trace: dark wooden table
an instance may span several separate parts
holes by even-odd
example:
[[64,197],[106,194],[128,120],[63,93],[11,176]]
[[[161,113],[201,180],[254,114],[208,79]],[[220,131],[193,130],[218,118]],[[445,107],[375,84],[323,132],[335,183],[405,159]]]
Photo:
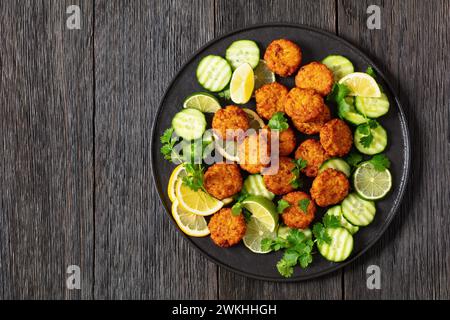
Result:
[[[145,1],[85,0],[2,0],[0,8],[0,298],[105,299],[115,298],[148,299],[182,298],[187,299],[236,299],[271,298],[282,299],[450,299],[450,134],[449,130],[450,88],[450,1],[395,0],[375,1],[324,0],[320,1],[288,0],[279,1],[221,0],[151,0]],[[164,212],[152,183],[150,168],[150,145],[151,125],[159,102],[165,89],[182,64],[197,49],[213,38],[234,29],[258,23],[275,21],[300,23],[328,30],[352,42],[373,58],[389,76],[405,107],[413,146],[412,174],[406,196],[397,217],[379,242],[361,258],[343,270],[313,281],[285,284],[257,281],[234,274],[211,263],[184,241]],[[77,264],[81,269],[81,290],[66,290],[66,267]],[[81,30],[68,30],[66,8],[71,4],[78,4],[82,10]],[[381,7],[381,30],[368,30],[366,9],[372,3]],[[381,269],[381,290],[368,290],[366,284],[368,265],[378,265]]]

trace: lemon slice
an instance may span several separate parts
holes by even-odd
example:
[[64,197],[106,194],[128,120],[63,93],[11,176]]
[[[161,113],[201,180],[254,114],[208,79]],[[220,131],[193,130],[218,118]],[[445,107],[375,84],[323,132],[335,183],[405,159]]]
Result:
[[246,108],[242,108],[243,111],[245,111],[249,119],[250,125],[250,127],[256,130],[259,129],[263,128],[265,125],[264,121],[262,120],[256,112],[250,109]]
[[270,250],[262,250],[261,245],[261,241],[266,238],[274,239],[276,236],[276,232],[272,231],[267,228],[267,225],[252,216],[247,224],[246,234],[244,235],[243,240],[244,245],[250,250],[255,253],[263,254],[272,251]]
[[374,97],[381,97],[381,91],[377,83],[374,78],[369,75],[365,73],[359,72],[355,72],[347,75],[342,78],[339,82],[339,84],[344,84],[352,91],[348,94],[351,96]]
[[221,156],[230,161],[237,162],[239,162],[239,158],[237,155],[237,142],[233,140],[224,140],[219,137],[215,134],[213,134],[214,139],[215,141],[214,145],[215,149]]
[[269,231],[274,232],[277,227],[279,215],[273,202],[262,196],[250,196],[242,202],[243,207],[252,213],[252,217],[256,219]]
[[190,188],[183,183],[182,179],[179,179],[176,183],[176,197],[178,201],[181,208],[189,212],[202,216],[208,216],[213,214],[219,210],[224,206],[223,202],[211,196],[207,193],[201,190],[195,191]]
[[248,63],[244,63],[239,66],[233,73],[230,84],[230,95],[231,99],[234,103],[241,104],[247,103],[250,99],[253,92],[254,86],[254,73],[251,67]]
[[182,163],[173,170],[171,176],[170,176],[168,185],[167,189],[168,195],[171,201],[173,202],[177,199],[176,198],[175,188],[177,180],[182,178],[182,177],[186,175],[185,169]]
[[257,66],[254,70],[254,90],[256,90],[263,86],[263,85],[275,82],[276,80],[275,74],[269,69],[265,61],[264,60],[260,60],[259,64]]
[[204,237],[210,234],[207,223],[204,217],[191,213],[185,210],[179,206],[178,200],[175,200],[172,205],[172,214],[174,219],[181,230],[186,234],[190,236],[197,237]]

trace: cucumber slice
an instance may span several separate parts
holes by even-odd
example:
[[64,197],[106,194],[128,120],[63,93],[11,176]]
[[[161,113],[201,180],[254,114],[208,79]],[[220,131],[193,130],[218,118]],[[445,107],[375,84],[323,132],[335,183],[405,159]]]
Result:
[[259,48],[255,42],[250,40],[239,40],[234,42],[227,48],[226,53],[226,60],[229,62],[233,69],[235,69],[244,63],[248,63],[254,69],[258,64],[260,60],[260,52]]
[[352,97],[346,97],[346,98],[340,101],[338,105],[338,114],[341,119],[343,119],[352,124],[357,125],[365,123],[367,121],[365,117],[361,114],[357,112],[353,104],[354,104],[354,98]]
[[245,180],[243,186],[243,191],[249,194],[257,196],[262,196],[271,200],[276,196],[266,188],[262,176],[258,174],[253,174],[255,175],[249,175]]
[[[289,233],[292,228],[291,228],[287,226],[283,225],[278,227],[277,236],[283,239],[287,239],[287,237]],[[310,229],[308,228],[304,229],[297,229],[304,234],[307,239],[312,239],[312,233]]]
[[335,169],[335,170],[343,172],[347,177],[349,177],[351,173],[351,169],[349,165],[345,160],[338,158],[333,158],[327,160],[323,163],[319,169],[319,173],[329,168]]
[[200,84],[206,89],[212,92],[218,92],[222,90],[227,86],[230,81],[232,73],[231,67],[225,59],[219,56],[215,55],[208,55],[201,60],[197,68],[196,73],[197,79]]
[[377,118],[386,114],[389,110],[389,101],[386,95],[383,92],[379,98],[363,97],[357,96],[355,100],[355,105],[357,110],[362,114],[370,118]]
[[175,115],[172,121],[172,126],[176,134],[186,140],[192,140],[201,138],[206,128],[206,121],[205,117],[203,113],[195,109],[190,108],[186,108],[179,112]]
[[350,255],[353,249],[353,237],[347,229],[343,228],[327,228],[326,231],[332,240],[330,244],[325,242],[321,241],[317,243],[318,249],[322,256],[326,259],[333,262],[341,262],[347,259]]
[[356,226],[366,226],[370,224],[373,220],[375,216],[376,210],[375,205],[373,201],[365,200],[360,197],[355,193],[351,193],[345,198],[341,204],[342,212],[344,217],[352,224]]
[[324,64],[333,72],[335,81],[337,82],[338,81],[346,75],[354,72],[354,67],[350,60],[340,55],[330,55],[323,59],[322,62]]
[[342,213],[342,209],[340,205],[337,205],[332,207],[327,210],[326,215],[331,215],[336,216],[339,220],[341,226],[349,231],[352,235],[356,233],[359,229],[359,227],[353,225],[347,221],[344,217]]
[[386,130],[380,125],[375,128],[370,128],[371,134],[373,135],[373,139],[369,146],[365,147],[360,141],[365,135],[360,132],[359,127],[355,130],[354,137],[354,142],[355,146],[361,153],[369,155],[373,155],[384,151],[386,147],[388,142]]

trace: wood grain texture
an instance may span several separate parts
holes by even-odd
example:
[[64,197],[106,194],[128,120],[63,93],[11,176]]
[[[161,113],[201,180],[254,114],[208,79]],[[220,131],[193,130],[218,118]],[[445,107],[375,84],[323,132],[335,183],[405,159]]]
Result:
[[[254,24],[276,21],[299,23],[321,28],[331,32],[335,31],[335,10],[334,1],[300,1],[296,0],[278,1],[235,1],[217,0],[215,14],[216,36],[243,27]],[[340,271],[326,277],[306,282],[289,284],[280,284],[255,280],[238,275],[219,267],[219,299],[342,299],[341,281],[343,276]]]
[[[404,105],[411,135],[412,147],[412,172],[409,187],[399,213],[379,243],[359,260],[345,269],[345,299],[448,299],[450,295],[450,281],[449,274],[450,254],[448,250],[450,222],[449,210],[450,206],[450,168],[448,164],[450,157],[450,141],[447,140],[450,96],[448,71],[450,65],[448,55],[450,49],[449,22],[450,3],[446,1],[434,1],[426,4],[422,1],[339,1],[338,8],[339,35],[349,40],[373,57],[377,63],[389,75]],[[366,27],[366,9],[369,4],[376,4],[381,7],[382,29],[370,31]],[[373,264],[381,267],[381,290],[367,290],[366,285],[366,268]]]
[[[92,23],[92,7],[89,1],[0,1],[1,80],[0,87],[0,266],[0,299],[49,299],[92,298],[93,270],[93,201],[92,148],[93,124]],[[82,31],[66,30],[66,7],[70,4],[79,4],[82,10]],[[66,291],[66,267],[73,264],[81,266],[81,290]]]
[[163,209],[153,184],[150,167],[150,150],[151,124],[164,91],[183,62],[198,48],[213,37],[213,1],[116,1],[96,0],[96,12],[95,35],[96,105],[95,128],[96,231],[95,276],[95,298],[142,299],[210,299],[216,297],[216,266],[208,261],[185,242]]

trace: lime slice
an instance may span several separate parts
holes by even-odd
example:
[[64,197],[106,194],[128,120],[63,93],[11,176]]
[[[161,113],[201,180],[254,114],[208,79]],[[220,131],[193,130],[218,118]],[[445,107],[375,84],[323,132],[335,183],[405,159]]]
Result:
[[211,196],[207,193],[201,190],[194,191],[183,183],[182,179],[179,179],[176,184],[176,196],[180,206],[184,210],[197,215],[204,216],[212,215],[223,207],[223,202]]
[[275,74],[269,69],[265,61],[264,60],[260,60],[259,64],[257,66],[254,70],[254,90],[256,90],[263,86],[263,85],[275,82],[276,80]]
[[265,127],[265,123],[264,122],[255,111],[252,110],[247,108],[243,108],[242,110],[246,112],[249,119],[250,125],[250,127],[256,130]]
[[359,72],[355,72],[347,75],[342,78],[339,82],[339,84],[344,84],[352,91],[348,94],[351,96],[374,97],[381,97],[381,92],[379,87],[377,83],[374,78],[369,75],[365,73]]
[[263,225],[271,232],[273,232],[276,230],[278,221],[278,214],[275,206],[273,202],[262,196],[251,196],[247,198],[242,202],[243,207],[252,213],[252,217],[256,219]]
[[259,219],[257,219],[252,216],[247,224],[246,234],[244,235],[243,240],[244,245],[250,250],[255,253],[263,254],[272,251],[268,250],[265,251],[261,249],[261,241],[266,238],[270,238],[272,239],[276,237],[276,232],[272,231],[268,229],[266,224],[262,223]]
[[354,174],[353,179],[354,187],[356,191],[359,195],[365,199],[370,200],[375,200],[383,198],[390,190],[392,186],[392,179],[390,171],[387,169],[380,171],[376,170],[374,166],[369,162],[365,162],[359,165]]
[[233,73],[232,78],[230,84],[230,96],[232,101],[237,104],[243,104],[247,103],[250,99],[253,92],[254,86],[254,75],[253,70],[248,63],[244,63],[239,66]]
[[174,219],[181,230],[185,233],[190,236],[197,237],[204,237],[210,234],[207,223],[204,217],[191,213],[185,210],[179,206],[178,200],[175,200],[172,205],[172,214]]
[[218,100],[212,95],[207,93],[194,93],[187,97],[184,102],[183,105],[184,108],[193,108],[205,113],[214,113],[220,109],[221,107]]
[[173,203],[176,199],[176,195],[175,190],[176,182],[184,176],[186,175],[185,169],[183,164],[180,164],[173,170],[171,176],[170,176],[167,190],[169,198]]
[[219,137],[215,134],[213,134],[215,142],[214,145],[215,149],[221,156],[230,161],[237,162],[239,162],[239,158],[237,155],[237,142],[233,140],[224,140]]

